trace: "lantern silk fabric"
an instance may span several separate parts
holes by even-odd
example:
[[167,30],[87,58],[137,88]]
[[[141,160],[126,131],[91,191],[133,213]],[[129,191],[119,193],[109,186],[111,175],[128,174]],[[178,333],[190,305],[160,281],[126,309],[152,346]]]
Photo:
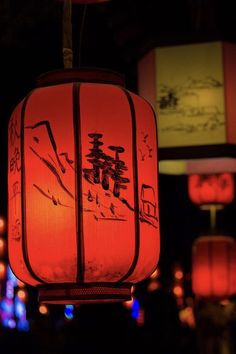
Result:
[[203,236],[198,238],[193,245],[192,260],[192,288],[194,293],[199,297],[221,299],[227,298],[232,295],[236,294],[236,243],[233,238],[226,236]]
[[[157,152],[156,123],[154,112],[149,104],[141,98],[123,88],[119,78],[107,72],[88,72],[89,82],[85,82],[86,72],[68,70],[41,76],[40,86],[32,91],[17,107],[12,115],[9,126],[9,255],[12,269],[21,280],[32,285],[53,284],[52,289],[56,289],[55,294],[66,284],[68,289],[75,289],[76,295],[79,288],[87,288],[96,295],[98,286],[106,292],[108,286],[108,297],[112,297],[114,292],[118,298],[130,293],[131,284],[142,280],[152,273],[157,264],[159,256],[159,230],[157,173],[158,169]],[[122,293],[118,292],[120,286]]]
[[211,204],[228,204],[232,202],[234,198],[235,191],[234,182],[234,178],[233,174],[229,173],[221,173],[223,174],[201,175],[192,175],[188,176],[188,188],[189,196],[192,202],[198,205]]

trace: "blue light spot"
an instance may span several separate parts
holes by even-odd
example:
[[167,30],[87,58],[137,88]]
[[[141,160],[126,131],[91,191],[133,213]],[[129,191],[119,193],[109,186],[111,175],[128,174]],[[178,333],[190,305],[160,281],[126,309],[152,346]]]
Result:
[[14,305],[12,300],[10,299],[4,298],[0,303],[0,307],[1,317],[8,319],[14,315]]
[[29,327],[29,323],[28,321],[24,319],[25,320],[19,320],[17,324],[17,329],[20,331],[25,331],[23,332],[29,331],[30,325]]
[[14,319],[5,319],[2,321],[2,325],[7,328],[14,329],[16,327],[16,323]]
[[74,316],[73,312],[74,308],[74,306],[72,305],[65,305],[64,312],[64,314],[67,320],[72,320]]
[[12,280],[8,280],[6,283],[6,297],[9,299],[13,299],[14,297],[14,282]]
[[136,320],[138,319],[139,315],[140,305],[138,300],[136,299],[134,299],[132,303],[131,312],[131,316]]
[[16,297],[15,300],[15,314],[17,318],[21,320],[26,318],[26,309],[25,305],[20,299]]

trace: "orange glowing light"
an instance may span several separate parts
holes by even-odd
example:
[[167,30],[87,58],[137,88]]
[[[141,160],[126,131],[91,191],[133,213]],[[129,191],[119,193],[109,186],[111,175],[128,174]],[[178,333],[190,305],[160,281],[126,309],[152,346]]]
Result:
[[147,287],[147,290],[150,292],[157,290],[161,288],[161,286],[160,282],[154,279],[152,279],[149,283]]
[[49,310],[47,306],[43,304],[42,303],[39,307],[39,312],[43,315],[47,315],[49,312]]
[[6,241],[2,238],[0,238],[0,256],[3,256],[6,250]]
[[175,287],[174,285],[173,292],[176,297],[182,297],[183,295],[183,289],[180,285],[176,285]]
[[193,308],[189,306],[188,306],[181,310],[180,309],[179,316],[180,320],[183,324],[187,325],[191,328],[195,328],[196,324],[194,315]]
[[134,299],[132,296],[131,300],[125,301],[122,303],[125,308],[129,310],[131,309],[134,301]]
[[174,274],[174,277],[178,280],[184,279],[183,278],[183,271],[181,270],[176,270]]
[[4,262],[0,262],[0,278],[1,280],[5,278],[6,272],[6,264]]
[[193,245],[192,258],[192,285],[193,293],[199,297],[212,298],[223,300],[236,293],[236,243],[234,239],[228,236],[213,235],[215,236],[203,236],[198,238]]
[[39,79],[39,86],[19,104],[13,113],[9,123],[9,172],[8,176],[9,196],[9,234],[8,238],[10,263],[15,274],[27,284],[39,287],[39,302],[76,304],[80,302],[121,301],[130,299],[132,285],[148,277],[155,270],[159,255],[159,218],[157,173],[158,169],[156,120],[152,107],[140,97],[126,90],[123,86],[123,80],[119,75],[105,71],[68,70],[44,75]]
[[159,277],[160,275],[160,270],[158,267],[150,276],[151,279],[155,279]]
[[19,291],[18,289],[17,295],[20,300],[24,302],[27,300],[27,294],[26,290],[22,289],[20,289]]
[[0,217],[0,234],[4,233],[6,224],[5,221],[6,220],[2,217]]

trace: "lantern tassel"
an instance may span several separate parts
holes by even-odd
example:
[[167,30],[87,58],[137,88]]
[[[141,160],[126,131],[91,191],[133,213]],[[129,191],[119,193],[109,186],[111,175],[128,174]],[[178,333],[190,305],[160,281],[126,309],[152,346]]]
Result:
[[64,0],[63,17],[63,58],[64,68],[72,68],[73,64],[72,33],[72,23],[71,19],[72,15],[72,11],[71,0]]

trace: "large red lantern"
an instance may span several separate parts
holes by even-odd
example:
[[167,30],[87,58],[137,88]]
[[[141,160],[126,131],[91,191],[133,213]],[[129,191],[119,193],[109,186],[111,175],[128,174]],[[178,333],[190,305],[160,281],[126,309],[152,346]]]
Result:
[[222,205],[228,204],[232,202],[234,198],[234,178],[233,174],[227,173],[222,174],[202,175],[192,175],[188,176],[188,186],[189,196],[192,202],[198,205],[215,204],[224,204]]
[[131,285],[144,279],[152,273],[157,265],[159,254],[159,232],[157,174],[158,168],[157,153],[156,122],[154,113],[150,105],[140,97],[126,90],[120,76],[106,71],[85,71],[66,70],[43,75],[39,81],[39,87],[34,90],[17,106],[10,119],[9,128],[9,252],[11,266],[17,277],[26,283],[39,287],[39,295],[40,301],[59,303],[75,303],[79,301],[122,300],[129,298]]
[[192,262],[192,287],[194,294],[200,297],[220,299],[226,298],[236,293],[236,243],[234,239],[227,236],[202,236],[197,239],[193,245]]

